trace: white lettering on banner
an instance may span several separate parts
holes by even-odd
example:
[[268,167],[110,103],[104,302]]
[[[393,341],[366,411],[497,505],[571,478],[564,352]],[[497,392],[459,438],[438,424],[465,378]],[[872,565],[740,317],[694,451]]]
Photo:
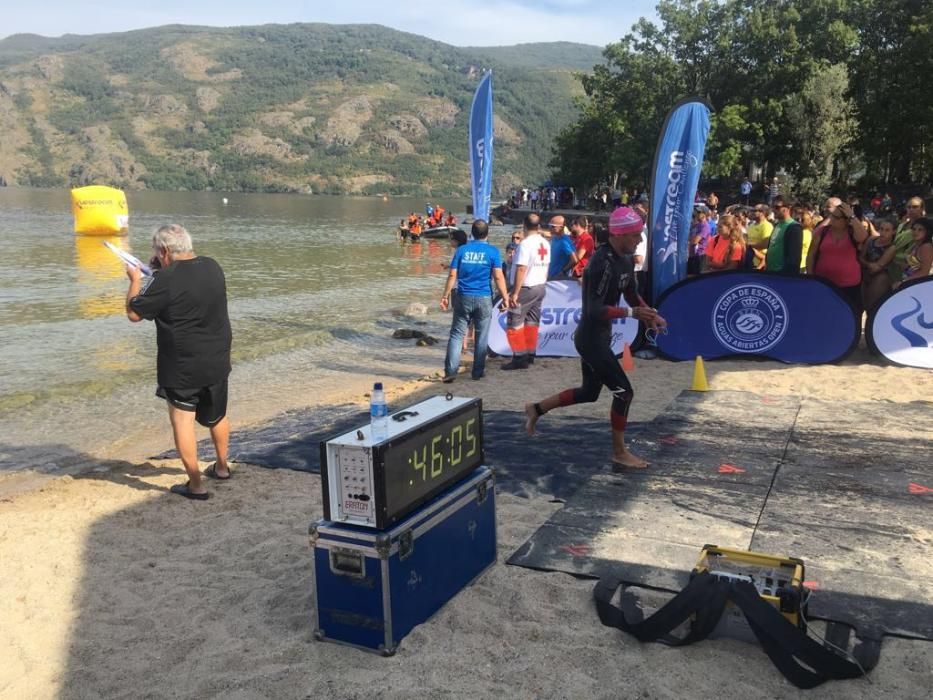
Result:
[[933,369],[933,277],[920,282],[903,287],[881,303],[871,320],[872,339],[878,350],[888,359],[897,364],[922,368]]
[[[580,284],[576,282],[551,281],[546,284],[546,294],[542,306],[538,340],[538,353],[545,356],[574,357],[579,356],[574,346],[573,337],[582,314],[582,297]],[[491,322],[489,337],[489,348],[500,355],[512,355],[505,332],[506,313],[497,310]],[[617,354],[622,352],[624,343],[633,344],[638,330],[638,322],[630,318],[616,320],[613,325],[613,349]],[[620,307],[628,307],[624,301],[620,299]]]
[[483,173],[484,161],[485,139],[480,139],[476,142],[475,147],[479,165],[478,169],[480,173]]
[[682,219],[682,215],[677,208],[677,203],[682,194],[687,172],[692,168],[698,167],[700,161],[691,151],[673,151],[670,156],[668,174],[666,180],[664,210],[661,219],[663,223],[663,235],[658,237],[661,246],[656,251],[659,264],[664,264],[671,256],[675,257],[678,250],[678,232],[685,223]]
[[722,294],[713,306],[712,321],[713,332],[719,342],[726,348],[738,353],[761,353],[775,346],[783,337],[787,330],[789,319],[786,305],[781,297],[771,288],[757,284],[743,284],[731,288]]

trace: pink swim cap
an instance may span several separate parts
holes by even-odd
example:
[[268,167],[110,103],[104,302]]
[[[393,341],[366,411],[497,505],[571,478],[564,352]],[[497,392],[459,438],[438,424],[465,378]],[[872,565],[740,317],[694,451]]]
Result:
[[628,207],[619,207],[612,212],[609,219],[609,233],[613,236],[634,233],[640,233],[644,227],[644,223],[639,215],[632,209]]

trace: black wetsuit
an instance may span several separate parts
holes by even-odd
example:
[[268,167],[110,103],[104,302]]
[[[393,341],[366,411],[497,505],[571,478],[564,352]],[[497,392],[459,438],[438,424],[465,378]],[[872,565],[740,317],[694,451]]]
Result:
[[620,296],[633,308],[641,304],[638,294],[632,256],[619,256],[607,242],[596,250],[586,268],[582,280],[582,315],[574,337],[575,346],[581,357],[582,386],[560,392],[560,406],[597,401],[604,384],[612,392],[611,421],[614,430],[624,430],[633,393],[633,389],[612,349],[612,326]]

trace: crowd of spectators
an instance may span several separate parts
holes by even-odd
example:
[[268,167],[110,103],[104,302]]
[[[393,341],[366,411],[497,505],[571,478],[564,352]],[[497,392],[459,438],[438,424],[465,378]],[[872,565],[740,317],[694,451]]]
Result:
[[[689,238],[688,276],[729,270],[766,271],[789,275],[813,275],[831,281],[858,311],[870,311],[882,296],[905,281],[930,275],[933,264],[933,219],[927,218],[924,201],[920,196],[911,197],[898,206],[890,194],[875,194],[866,207],[853,195],[845,201],[831,196],[818,207],[782,194],[776,178],[763,189],[766,201],[754,203],[744,192],[740,202],[719,210],[720,199],[712,192],[697,197]],[[562,214],[554,214],[542,230],[552,247],[548,279],[579,278],[604,232],[582,215],[567,221]],[[605,195],[607,208],[629,205],[647,222],[648,197],[643,193],[632,195],[626,190],[612,191],[593,192],[598,205]],[[647,230],[633,258],[643,296],[648,294],[646,274]],[[515,192],[519,204],[549,197],[545,187],[534,200],[535,191],[524,188]],[[504,256],[508,267],[512,250],[521,239],[522,231],[517,228]]]
[[857,197],[849,197],[847,202],[832,196],[819,207],[795,201],[788,196],[768,193],[771,203],[737,204],[727,207],[721,215],[709,200],[696,206],[690,233],[690,255],[687,274],[700,274],[728,270],[767,271],[790,275],[807,274],[831,281],[858,311],[870,311],[886,293],[907,281],[928,276],[933,265],[933,219],[927,218],[922,197],[911,197],[898,209],[889,195],[873,197],[868,206],[863,206]]
[[[859,313],[871,310],[885,294],[908,281],[929,276],[933,267],[933,219],[927,217],[923,198],[911,197],[897,210],[888,196],[873,198],[869,207],[863,207],[857,198],[830,197],[819,207],[797,201],[771,187],[768,192],[769,203],[741,203],[728,206],[720,214],[718,198],[712,193],[696,203],[689,235],[688,276],[732,270],[759,271],[785,275],[810,275],[830,281]],[[609,239],[605,227],[583,215],[570,218],[554,212],[542,227],[537,212],[526,216],[524,225],[513,230],[500,262],[510,298],[517,294],[515,268],[521,246],[529,236],[534,236],[534,250],[547,267],[546,280],[580,280],[597,247]],[[632,256],[640,296],[650,300],[647,276],[648,198],[642,193],[631,206],[645,224],[641,241]],[[515,360],[504,368],[511,369],[533,364],[536,342],[530,340],[520,357],[528,356],[528,361],[517,364]],[[467,244],[465,233],[450,238],[455,251]],[[456,363],[448,363],[445,381],[454,377]],[[457,350],[466,330],[466,324],[456,338]],[[611,206],[623,206],[621,199],[614,196]],[[537,319],[531,319],[532,330],[537,331]],[[482,363],[473,378],[482,375]]]

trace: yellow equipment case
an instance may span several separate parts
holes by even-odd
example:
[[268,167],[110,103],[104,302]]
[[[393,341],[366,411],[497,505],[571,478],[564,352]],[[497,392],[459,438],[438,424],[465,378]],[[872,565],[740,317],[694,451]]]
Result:
[[[805,614],[801,613],[805,602],[805,590],[803,586],[805,566],[802,560],[791,557],[759,553],[710,545],[704,545],[691,577],[705,572],[720,580],[749,582],[754,586],[760,598],[773,607],[789,622],[800,629],[805,629]],[[755,640],[754,634],[740,608],[730,601],[727,605],[720,622],[709,636],[732,636],[751,641]]]

